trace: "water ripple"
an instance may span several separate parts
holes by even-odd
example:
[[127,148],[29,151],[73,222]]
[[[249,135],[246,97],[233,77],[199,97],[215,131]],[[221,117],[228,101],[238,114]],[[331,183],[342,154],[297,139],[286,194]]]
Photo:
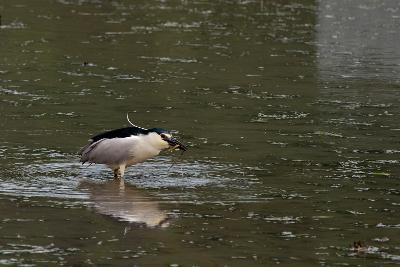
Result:
[[[105,182],[113,179],[111,170],[101,165],[83,166],[77,162],[68,162],[58,161],[49,163],[35,163],[22,166],[19,170],[9,171],[16,178],[12,179],[0,180],[1,185],[0,189],[0,193],[9,195],[33,197],[52,197],[70,199],[87,199],[88,195],[84,192],[76,189],[82,179],[90,179]],[[221,186],[232,181],[225,176],[227,172],[231,173],[240,169],[238,166],[230,164],[215,163],[204,161],[184,162],[186,161],[176,163],[173,168],[169,169],[171,162],[168,158],[159,157],[158,159],[152,160],[135,166],[128,169],[125,176],[125,181],[139,188],[157,189],[158,188],[193,188],[211,185]]]

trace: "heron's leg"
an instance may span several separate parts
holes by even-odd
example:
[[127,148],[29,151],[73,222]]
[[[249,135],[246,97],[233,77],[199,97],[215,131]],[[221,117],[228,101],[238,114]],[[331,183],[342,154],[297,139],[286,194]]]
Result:
[[113,170],[114,174],[114,179],[115,179],[119,180],[121,177],[120,173],[120,169],[118,168],[117,168]]
[[119,168],[120,173],[120,177],[123,178],[126,166],[127,165],[120,165]]
[[119,179],[123,178],[125,170],[126,165],[125,167],[125,165],[120,165],[118,168],[114,169],[114,179]]

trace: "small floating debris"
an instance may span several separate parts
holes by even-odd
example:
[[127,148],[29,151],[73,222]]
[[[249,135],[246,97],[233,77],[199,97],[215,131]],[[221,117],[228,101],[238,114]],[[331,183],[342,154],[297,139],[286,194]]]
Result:
[[281,217],[269,216],[270,217],[265,217],[264,220],[268,222],[276,223],[278,222],[286,224],[290,224],[297,223],[301,221],[301,218],[299,217],[285,216]]
[[352,251],[361,252],[366,252],[367,249],[365,245],[360,241],[354,241],[352,247],[351,245],[351,249]]
[[154,59],[160,62],[165,63],[198,63],[200,62],[196,59],[192,58],[179,58],[161,57],[155,57],[143,56],[138,57],[141,59]]
[[375,226],[378,228],[395,228],[399,229],[400,228],[400,224],[394,225],[386,225],[382,223],[379,223]]
[[369,174],[377,176],[390,176],[391,174],[390,173],[382,172],[373,172],[369,173]]
[[265,122],[271,119],[276,120],[284,120],[301,119],[305,118],[310,115],[309,114],[309,113],[298,112],[294,111],[296,112],[284,112],[277,114],[266,114],[259,112],[256,119],[251,120],[251,122]]
[[350,245],[350,250],[352,253],[348,255],[351,256],[359,256],[360,254],[364,256],[365,254],[377,256],[380,258],[384,259],[388,259],[396,261],[400,261],[400,256],[398,255],[391,254],[384,251],[385,249],[386,248],[381,249],[377,247],[373,246],[368,246],[364,243],[360,241],[354,241],[352,245]]
[[317,131],[313,133],[316,135],[329,136],[343,138],[343,135],[338,133],[327,132],[323,131]]
[[353,210],[345,210],[349,213],[355,215],[365,215],[365,212],[361,212]]
[[281,236],[285,238],[294,238],[297,236],[292,233],[293,232],[287,231],[283,231],[282,233],[281,231]]
[[169,21],[161,25],[162,26],[168,28],[187,28],[185,29],[194,28],[198,28],[202,25],[201,24],[200,22],[193,22],[189,24],[188,23],[184,23],[174,22]]
[[141,77],[128,74],[120,74],[122,75],[117,75],[112,78],[114,78],[120,80],[142,80],[143,78]]
[[96,64],[86,61],[85,60],[82,64],[82,66],[87,67],[92,67],[96,66]]
[[18,21],[14,21],[9,24],[0,24],[0,29],[22,29],[26,28],[26,25],[23,23]]
[[373,241],[384,243],[382,242],[388,242],[390,239],[387,237],[383,237],[381,238],[374,238]]

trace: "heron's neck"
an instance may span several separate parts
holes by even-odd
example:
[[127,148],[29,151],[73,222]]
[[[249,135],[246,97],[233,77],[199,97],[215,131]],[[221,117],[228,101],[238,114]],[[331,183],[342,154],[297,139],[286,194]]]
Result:
[[147,143],[146,144],[150,145],[154,148],[160,150],[160,151],[169,148],[168,143],[163,140],[162,139],[159,134],[155,133],[150,133],[147,135],[143,136],[143,141]]

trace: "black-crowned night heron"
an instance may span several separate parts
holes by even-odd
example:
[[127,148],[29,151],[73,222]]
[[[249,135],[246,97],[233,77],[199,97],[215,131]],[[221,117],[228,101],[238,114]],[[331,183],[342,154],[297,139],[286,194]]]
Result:
[[117,129],[98,134],[90,139],[90,143],[83,147],[80,151],[82,165],[87,162],[92,163],[105,164],[114,171],[114,179],[123,178],[126,167],[143,162],[148,159],[157,156],[161,151],[169,149],[178,149],[186,151],[186,146],[176,139],[166,130],[159,128],[146,129],[135,125],[130,122],[127,114],[128,121],[133,127]]

